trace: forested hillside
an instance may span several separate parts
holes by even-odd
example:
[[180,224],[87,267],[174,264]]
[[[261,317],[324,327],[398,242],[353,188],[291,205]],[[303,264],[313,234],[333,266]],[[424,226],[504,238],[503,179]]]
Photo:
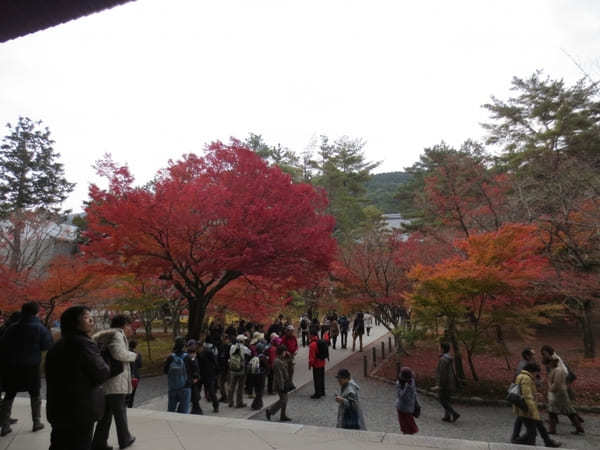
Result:
[[405,183],[410,179],[410,175],[404,172],[394,172],[382,173],[373,175],[366,184],[367,190],[367,197],[369,201],[384,213],[394,213],[399,212],[398,207],[398,202],[393,199],[396,194],[400,185]]

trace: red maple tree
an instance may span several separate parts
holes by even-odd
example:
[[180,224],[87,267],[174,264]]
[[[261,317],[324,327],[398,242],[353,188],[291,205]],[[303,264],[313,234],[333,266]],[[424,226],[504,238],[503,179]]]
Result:
[[151,184],[137,188],[127,168],[118,166],[108,158],[98,164],[98,171],[109,179],[108,189],[90,186],[91,201],[87,211],[88,229],[85,236],[90,240],[84,249],[87,255],[104,261],[114,271],[124,271],[141,277],[156,276],[171,283],[189,302],[189,336],[198,338],[208,305],[221,290],[234,280],[258,278],[289,286],[301,286],[321,272],[327,271],[335,254],[336,244],[332,236],[335,219],[325,214],[327,199],[325,194],[306,184],[296,184],[277,167],[268,167],[264,160],[233,139],[229,146],[219,142],[212,143],[203,157],[190,153],[160,172]]

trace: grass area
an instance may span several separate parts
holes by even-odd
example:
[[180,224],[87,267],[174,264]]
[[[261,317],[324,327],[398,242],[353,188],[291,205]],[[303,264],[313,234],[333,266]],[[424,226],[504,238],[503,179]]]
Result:
[[153,332],[154,339],[147,341],[145,340],[145,336],[139,334],[137,337],[138,344],[137,351],[141,354],[143,363],[141,371],[141,376],[143,377],[161,375],[163,372],[164,361],[172,351],[173,343],[173,336],[169,333],[165,334],[160,332]]

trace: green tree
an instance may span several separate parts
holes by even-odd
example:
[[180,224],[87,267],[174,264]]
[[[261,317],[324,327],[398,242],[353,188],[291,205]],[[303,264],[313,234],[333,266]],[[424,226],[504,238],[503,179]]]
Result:
[[22,242],[23,232],[27,226],[27,218],[32,211],[50,216],[56,215],[59,211],[60,205],[74,188],[74,184],[68,182],[65,178],[62,164],[57,161],[61,155],[53,150],[54,142],[51,138],[49,128],[42,128],[41,121],[35,122],[26,117],[19,117],[16,125],[6,124],[9,132],[3,139],[0,148],[0,219],[10,224],[8,232],[2,237],[10,253],[10,268],[17,270],[23,256]]
[[368,204],[366,185],[371,176],[371,171],[380,164],[366,161],[363,150],[365,142],[359,139],[352,139],[345,136],[331,143],[327,136],[321,136],[321,142],[316,157],[313,161],[313,167],[316,172],[313,176],[313,183],[327,191],[329,200],[329,211],[336,219],[336,236],[341,239],[351,238],[353,233],[367,218],[364,209]]
[[[489,132],[488,143],[501,146],[503,163],[512,176],[517,206],[516,210],[522,212],[522,221],[538,223],[544,234],[548,251],[557,274],[553,290],[582,326],[585,356],[592,357],[596,354],[592,323],[592,311],[599,298],[597,287],[600,273],[600,234],[597,227],[600,222],[600,93],[599,86],[584,79],[570,86],[562,80],[553,80],[538,71],[527,79],[513,78],[512,89],[516,94],[504,101],[494,97],[484,107],[490,111],[492,121],[484,126]],[[594,283],[597,289],[588,289]]]

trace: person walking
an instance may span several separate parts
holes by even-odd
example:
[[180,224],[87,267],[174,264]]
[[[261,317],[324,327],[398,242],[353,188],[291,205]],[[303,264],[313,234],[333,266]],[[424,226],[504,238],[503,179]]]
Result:
[[125,403],[125,396],[132,393],[131,370],[130,363],[135,361],[138,355],[130,350],[125,332],[130,323],[129,317],[121,314],[113,316],[110,329],[98,332],[93,337],[101,349],[105,349],[110,358],[120,364],[122,371],[105,382],[103,386],[106,402],[104,414],[98,424],[94,433],[92,448],[96,450],[106,449],[112,420],[114,416],[119,446],[122,450],[134,444],[136,438],[129,432],[127,417],[127,409]]
[[230,349],[229,370],[231,375],[230,380],[229,403],[229,407],[234,407],[234,401],[236,408],[242,408],[247,405],[243,402],[243,396],[245,384],[246,370],[246,364],[251,355],[250,351],[244,343],[247,339],[246,335],[241,334],[236,337],[236,344],[232,345]]
[[32,431],[37,432],[45,427],[41,420],[41,373],[40,368],[42,356],[41,352],[49,349],[52,344],[51,334],[38,318],[39,308],[38,304],[34,302],[28,302],[22,305],[20,320],[7,328],[0,342],[0,361],[2,361],[2,376],[5,393],[4,397],[0,404],[0,423],[1,427],[0,436],[5,436],[12,431],[10,417],[14,400],[18,392],[28,392],[30,397],[31,413],[33,425]]
[[268,364],[268,356],[265,351],[266,347],[264,339],[256,343],[256,349],[257,367],[253,368],[256,364],[256,362],[251,360],[250,369],[255,371],[254,386],[255,397],[251,405],[251,409],[255,410],[259,410],[263,408],[263,398],[265,386],[265,381],[266,375],[269,369]]
[[277,334],[273,333],[270,337],[270,344],[267,350],[269,365],[269,371],[267,377],[267,390],[269,395],[274,395],[273,386],[273,372],[272,370],[274,362],[276,358],[276,351],[278,347],[281,343],[281,341]]
[[273,367],[273,388],[277,393],[279,398],[277,402],[266,410],[266,416],[269,421],[273,415],[280,411],[280,421],[283,422],[292,421],[286,414],[286,412],[288,397],[288,393],[291,380],[287,364],[288,353],[287,349],[284,345],[280,345],[277,349],[277,355]]
[[215,353],[213,344],[206,342],[203,345],[203,350],[198,356],[198,362],[200,373],[200,379],[205,388],[205,392],[208,392],[207,399],[208,401],[212,402],[213,410],[214,414],[219,412],[219,402],[216,391],[218,372],[218,361]]
[[56,344],[51,347],[47,354],[45,364],[45,372],[47,393],[46,414],[51,427],[49,450],[78,450],[91,448],[95,423],[102,418],[105,408],[105,399],[102,385],[110,376],[110,368],[104,360],[96,343],[91,339],[94,323],[89,309],[84,306],[73,306],[64,311],[60,318],[61,337]]
[[454,410],[450,403],[452,393],[456,391],[458,381],[454,369],[454,362],[452,357],[450,354],[450,345],[447,343],[442,343],[441,346],[442,353],[439,359],[436,371],[436,376],[439,399],[440,403],[444,409],[445,413],[442,420],[448,422],[455,422],[460,416],[460,414]]
[[[521,352],[522,359],[518,364],[515,373],[513,382],[516,382],[516,378],[520,375],[522,371],[529,362],[535,362],[535,355],[534,350],[530,348],[526,348]],[[513,442],[519,437],[522,427],[523,423],[521,417],[517,415],[516,419],[514,423],[513,430],[511,438],[511,442]],[[541,386],[541,380],[539,372],[535,375],[536,377],[535,381],[537,387]]]
[[326,360],[328,356],[328,348],[326,342],[322,340],[319,340],[318,335],[314,334],[311,337],[311,343],[309,347],[309,371],[311,368],[313,373],[314,393],[310,399],[318,399],[325,396],[325,378],[324,380],[325,372]]
[[[21,318],[21,311],[14,311],[9,317],[3,324],[0,328],[0,341],[1,343],[2,337],[10,326],[14,324],[19,322]],[[0,399],[3,398],[2,395],[6,390],[2,379],[3,375],[4,367],[0,367]],[[15,418],[9,418],[8,422],[11,426],[19,421]],[[1,429],[1,422],[0,427]]]
[[136,360],[130,364],[132,380],[132,393],[126,396],[126,406],[129,408],[133,408],[135,394],[141,377],[140,374],[140,370],[142,367],[142,358],[140,353],[136,351],[137,345],[137,341],[133,339],[129,341],[129,350],[137,354]]
[[544,441],[546,447],[560,447],[561,443],[551,439],[542,422],[537,405],[536,396],[537,393],[535,379],[535,374],[540,373],[540,367],[536,362],[532,361],[527,363],[521,372],[517,377],[515,383],[519,385],[524,402],[527,408],[523,409],[513,405],[513,411],[526,427],[526,435],[514,438],[512,442],[516,444],[529,445],[535,446],[537,431],[539,431]]
[[300,329],[302,342],[302,346],[305,347],[309,344],[309,321],[306,315],[301,316],[300,325]]
[[335,397],[336,402],[338,403],[337,428],[366,430],[366,425],[360,404],[359,395],[360,386],[351,378],[350,372],[346,369],[342,368],[337,373],[336,378],[340,386],[340,394]]
[[345,316],[341,316],[338,321],[339,327],[340,328],[341,346],[342,350],[347,348],[347,344],[349,329],[349,322],[347,317]]
[[415,412],[420,410],[420,406],[418,403],[415,378],[411,369],[407,367],[403,367],[400,372],[400,375],[397,381],[397,397],[396,406],[400,428],[403,434],[416,434],[419,430],[415,420]]
[[333,349],[336,349],[336,345],[338,337],[340,333],[340,328],[337,319],[334,318],[331,322],[330,325],[330,338],[332,345]]
[[370,332],[373,326],[373,321],[374,321],[373,317],[370,313],[366,313],[364,316],[364,320],[367,337],[368,336],[370,335]]
[[363,350],[363,336],[365,332],[364,316],[362,312],[358,312],[354,320],[352,333],[353,337],[353,352],[356,351],[356,340],[359,339],[359,351],[362,352]]
[[563,414],[567,416],[575,428],[572,434],[584,434],[584,430],[576,412],[572,405],[570,400],[566,381],[568,373],[564,365],[561,365],[559,357],[554,353],[550,358],[549,366],[550,370],[548,377],[548,401],[549,423],[549,434],[556,434],[556,429],[558,422],[558,415]]

